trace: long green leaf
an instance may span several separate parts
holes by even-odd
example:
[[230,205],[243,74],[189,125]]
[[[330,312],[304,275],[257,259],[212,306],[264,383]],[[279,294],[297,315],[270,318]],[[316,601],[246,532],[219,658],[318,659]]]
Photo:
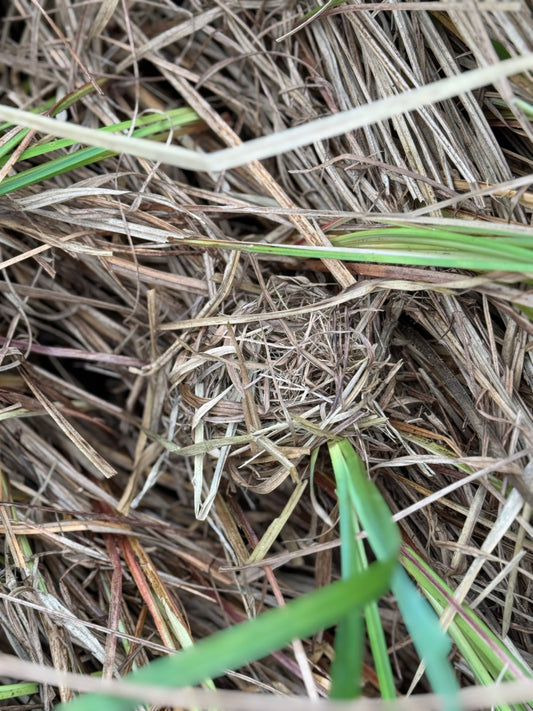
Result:
[[368,536],[369,543],[379,559],[384,560],[397,559],[400,551],[400,537],[398,528],[392,519],[391,512],[376,486],[368,479],[362,462],[349,442],[345,439],[338,442],[330,443],[329,448],[332,457],[344,462],[344,466],[350,475],[347,481],[350,500]]
[[[0,184],[0,196],[89,164],[101,161],[116,154],[112,151],[94,147],[89,147],[64,155],[5,178]],[[133,138],[154,137],[166,131],[173,127],[189,125],[198,121],[198,115],[193,111],[186,108],[176,110],[167,117],[155,114],[139,118],[137,122],[139,126],[132,134]],[[62,139],[29,148],[21,155],[20,159],[33,157],[74,144],[76,142],[66,139]],[[99,130],[105,133],[127,130],[131,127],[131,120],[116,125],[105,127]],[[8,159],[4,159],[0,165]]]
[[[450,635],[456,642],[461,652],[466,656],[467,652],[460,647],[460,640],[464,638],[475,652],[494,681],[498,679],[508,680],[531,677],[531,672],[522,665],[520,661],[515,658],[503,643],[483,622],[480,618],[465,605],[457,607],[457,613],[450,627]],[[401,555],[401,563],[415,579],[438,614],[441,614],[453,598],[453,592],[450,587],[431,570],[427,564],[410,548],[405,547]],[[483,677],[477,673],[476,666],[471,669],[481,683],[485,683]]]
[[[146,135],[155,134],[167,131],[171,128],[181,127],[198,122],[199,118],[196,112],[186,106],[178,109],[170,110],[164,115],[157,113],[137,117],[135,121],[135,131],[131,134],[139,137]],[[77,144],[72,139],[51,139],[47,141],[28,148],[17,158],[19,162]],[[129,131],[132,126],[132,120],[122,122],[101,128],[100,131],[115,133]],[[138,130],[148,126],[152,127],[147,133],[139,133]],[[9,160],[5,157],[0,160],[0,167]],[[71,157],[76,154],[70,154]]]
[[438,619],[427,601],[421,596],[403,568],[399,564],[394,573],[391,587],[401,612],[403,620],[410,634],[418,654],[424,660],[426,667],[426,674],[434,692],[442,697],[445,711],[460,711],[460,705],[458,699],[459,685],[447,656],[451,653],[451,642],[440,625]]
[[[356,608],[340,621],[336,629],[334,649],[335,653],[331,668],[331,680],[330,699],[349,699],[359,697],[362,691],[361,683],[364,654],[364,621],[361,609]],[[330,445],[330,452],[337,485],[337,495],[339,511],[339,524],[341,543],[341,573],[344,580],[358,574],[364,569],[362,563],[355,538],[356,528],[353,509],[350,503],[348,483],[350,473],[346,466],[345,459],[337,453],[338,446]]]
[[[447,657],[451,650],[450,641],[440,626],[438,619],[428,603],[418,592],[402,567],[398,564],[395,568],[391,585],[404,621],[419,655],[426,662],[426,672],[434,691],[443,697],[446,711],[457,711],[459,707],[456,694],[460,689]],[[375,486],[366,475],[363,464],[353,448],[346,439],[338,443],[330,444],[330,449],[339,459],[343,459],[351,475],[348,479],[348,488],[351,501],[367,533],[369,543],[380,561],[390,560],[391,553],[399,550],[399,534],[388,507]]]
[[[34,114],[49,112],[47,115],[51,117],[55,117],[85,96],[94,92],[95,88],[93,83],[88,83],[68,94],[59,101],[50,100],[44,105],[30,111]],[[28,133],[30,129],[21,129],[8,141],[0,147],[0,157],[10,154]],[[7,122],[0,125],[0,131],[8,129],[14,126],[14,124]],[[100,79],[96,81],[100,86],[109,80],[107,79]],[[1,166],[8,160],[4,158],[0,163]]]
[[[176,688],[199,684],[206,678],[219,676],[229,669],[234,669],[263,657],[285,646],[296,638],[308,636],[335,623],[356,607],[360,608],[388,590],[394,562],[372,564],[366,571],[348,580],[338,581],[290,602],[285,606],[271,610],[252,620],[244,622],[214,635],[175,655],[159,659],[126,678],[132,683],[156,685],[168,688]],[[78,698],[69,704],[56,707],[60,711],[93,711],[102,707],[108,711],[133,711],[137,704],[130,700],[118,699],[104,695],[89,694]]]
[[[373,508],[373,500],[365,500],[365,493],[371,490],[376,493],[376,488],[366,477],[363,463],[347,441],[329,444],[330,454],[337,484],[337,494],[339,510],[341,547],[341,568],[344,576],[367,569],[368,564],[363,541],[355,539],[355,535],[361,532],[350,493],[351,486],[355,484],[353,476],[364,485],[358,489],[364,506]],[[356,698],[360,693],[360,678],[363,659],[363,621],[359,618],[355,620],[347,619],[338,625],[335,640],[335,655],[331,670],[332,682],[330,698]],[[393,676],[377,602],[373,601],[364,607],[364,616],[371,650],[381,691],[382,698],[394,698],[396,694]],[[395,529],[388,506],[383,505],[380,512],[385,516],[384,525]],[[396,558],[398,539],[392,536],[391,558]],[[375,515],[381,515],[374,508]]]
[[456,252],[466,255],[473,253],[487,256],[502,257],[519,260],[529,260],[532,256],[533,241],[529,240],[515,239],[511,237],[499,238],[495,240],[490,237],[476,236],[465,231],[461,233],[440,228],[418,227],[389,227],[364,230],[330,238],[331,244],[341,247],[356,247],[356,246],[394,249],[419,250],[424,249],[441,252]]
[[356,608],[345,617],[340,620],[336,631],[334,649],[335,654],[331,666],[331,686],[329,695],[331,699],[346,700],[360,697],[362,690],[361,683],[364,654],[364,622],[361,610]]
[[285,256],[300,258],[325,259],[337,259],[352,262],[429,266],[485,271],[504,271],[533,273],[533,250],[523,250],[523,258],[518,258],[515,254],[509,255],[503,252],[499,255],[457,250],[411,249],[408,244],[401,248],[378,247],[374,245],[370,247],[337,247],[333,246],[315,247],[296,245],[286,245],[238,242],[233,240],[212,239],[185,239],[184,244],[205,248],[214,248],[258,254],[274,255],[279,258]]

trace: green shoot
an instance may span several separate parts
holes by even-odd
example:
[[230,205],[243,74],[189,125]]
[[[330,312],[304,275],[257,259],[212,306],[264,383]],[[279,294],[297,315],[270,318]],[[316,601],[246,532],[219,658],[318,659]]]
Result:
[[[447,658],[451,650],[450,641],[439,625],[439,621],[427,603],[421,596],[399,563],[395,568],[391,585],[406,626],[412,638],[418,653],[426,664],[426,672],[434,691],[442,697],[447,711],[453,711],[459,708],[457,698],[459,687],[452,668]],[[368,541],[378,560],[383,561],[389,560],[399,547],[399,535],[397,527],[393,524],[391,513],[375,486],[366,476],[363,464],[347,440],[329,444],[339,493],[349,497],[349,501],[364,527],[368,537]],[[386,666],[384,659],[379,658],[380,667]],[[349,670],[345,668],[345,673],[350,674]]]

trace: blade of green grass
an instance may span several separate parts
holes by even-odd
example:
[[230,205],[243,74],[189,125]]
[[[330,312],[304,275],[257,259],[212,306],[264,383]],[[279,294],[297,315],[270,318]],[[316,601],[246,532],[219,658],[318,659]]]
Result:
[[2,700],[35,694],[39,691],[39,684],[32,682],[22,682],[17,684],[7,685],[0,685],[0,701]]
[[[484,684],[488,674],[491,681],[502,680],[510,680],[531,677],[531,673],[520,663],[503,643],[466,605],[456,607],[457,613],[449,628],[449,633],[466,659],[471,658],[472,662],[471,669],[479,682]],[[453,599],[453,592],[412,549],[405,547],[402,551],[400,558],[403,565],[417,582],[437,613],[440,616]],[[481,659],[481,664],[476,662]]]
[[[374,485],[364,476],[364,467],[359,457],[351,457],[355,453],[349,444],[344,441],[329,445],[331,459],[337,484],[337,493],[339,512],[341,547],[341,568],[344,576],[367,569],[368,564],[363,541],[355,538],[360,529],[351,499],[349,482],[353,475],[353,470],[349,467],[356,467],[364,481],[369,483],[371,488],[375,490]],[[356,698],[360,693],[360,680],[363,658],[363,627],[361,618],[357,618],[359,626],[355,624],[356,620],[345,620],[346,629],[340,623],[335,638],[335,655],[331,670],[332,682],[330,697],[340,699]],[[373,601],[364,607],[364,618],[382,698],[395,698],[396,694],[393,676],[377,602]],[[397,555],[398,538],[392,534],[389,542],[391,546],[391,558]],[[392,522],[390,512],[386,506],[381,507],[381,514],[385,515],[384,523],[385,527],[390,526]],[[372,508],[374,502],[370,499],[365,505]],[[379,511],[375,511],[376,516],[380,515]]]
[[[67,109],[82,98],[95,92],[95,87],[93,83],[85,83],[77,89],[65,95],[58,101],[55,99],[50,99],[43,104],[33,109],[28,109],[29,113],[40,114],[47,112],[47,115],[52,117]],[[0,123],[0,132],[17,124],[13,122]],[[101,87],[110,80],[107,78],[101,78],[94,82]]]
[[[456,711],[460,708],[457,699],[459,688],[453,669],[447,658],[451,650],[450,641],[440,626],[439,621],[428,603],[418,592],[402,567],[398,565],[395,569],[391,585],[404,621],[419,655],[426,662],[426,673],[434,691],[442,697],[446,711]],[[363,464],[350,443],[346,440],[329,444],[332,459],[339,460],[338,471],[342,465],[347,473],[347,490],[350,500],[366,531],[369,544],[379,560],[389,560],[392,552],[399,550],[399,534],[396,526],[393,522],[391,513],[376,487],[366,476]]]
[[367,534],[369,542],[377,557],[383,560],[396,559],[399,554],[400,546],[400,537],[398,529],[392,518],[390,510],[375,485],[367,477],[363,463],[349,442],[345,440],[329,443],[330,455],[332,459],[336,464],[337,470],[342,466],[346,474],[347,489],[351,504],[354,508]]
[[331,685],[329,698],[339,700],[347,700],[360,697],[362,692],[361,684],[364,652],[364,621],[361,609],[355,609],[339,621],[335,635],[334,651],[335,655],[332,662],[330,671],[331,675]]
[[[28,169],[6,178],[0,184],[0,196],[89,164],[101,161],[117,153],[103,149],[91,147],[81,149],[72,153],[50,160],[43,164]],[[137,138],[149,136],[166,132],[172,128],[189,126],[198,122],[198,115],[190,109],[179,109],[168,113],[168,118],[157,114],[138,118],[136,125],[140,126],[131,134]],[[21,155],[21,159],[33,157],[74,144],[76,142],[66,139],[61,139],[30,148]],[[127,121],[100,129],[104,133],[127,130],[131,127],[131,121]]]
[[[138,136],[162,133],[173,128],[187,126],[200,122],[198,115],[191,109],[186,107],[170,110],[163,115],[159,113],[138,116],[135,121],[135,131],[147,126],[151,126],[151,131],[144,134],[140,133],[132,134]],[[51,139],[43,143],[40,143],[25,150],[18,159],[18,162],[74,145],[77,142],[69,139]],[[132,121],[129,120],[98,129],[104,132],[125,132],[130,130],[132,126]],[[0,162],[0,167],[7,162],[7,158],[2,158]]]
[[426,599],[422,597],[402,567],[398,566],[394,573],[391,587],[401,612],[403,620],[410,634],[418,654],[426,666],[426,674],[433,690],[443,698],[445,711],[460,711],[460,706],[458,699],[459,686],[452,667],[448,659],[451,649],[450,640],[440,625],[438,619]]
[[492,241],[496,238],[475,236],[466,230],[461,233],[436,227],[409,227],[405,226],[368,229],[339,236],[331,236],[330,241],[334,246],[343,247],[353,247],[358,246],[407,250],[422,250],[445,252],[455,252],[465,254],[473,253],[490,257],[515,259],[520,260],[533,258],[533,241],[529,238],[506,236],[503,240],[499,235],[496,241]]
[[[486,686],[494,683],[494,680],[488,671],[484,663],[468,640],[466,636],[464,636],[456,625],[453,631],[453,635],[451,629],[449,631],[469,668],[473,672],[478,683]],[[506,704],[502,704],[497,707],[498,711],[526,711],[522,705],[513,707]],[[435,609],[434,601],[428,595],[427,598]]]
[[[55,117],[63,111],[67,109],[82,98],[94,92],[95,88],[93,83],[87,83],[78,89],[66,95],[58,102],[51,100],[44,105],[30,111],[37,114],[48,112],[45,114],[50,117]],[[8,155],[16,148],[28,133],[30,129],[21,129],[8,141],[0,147],[0,157]],[[17,124],[7,122],[0,125],[0,132],[12,127]],[[96,82],[101,86],[109,80],[101,79]],[[4,159],[0,164],[2,165],[7,161]]]
[[516,98],[513,103],[526,114],[529,118],[533,119],[533,105],[521,99]]
[[398,215],[390,219],[382,215],[377,216],[369,215],[367,219],[395,227],[422,229],[430,231],[441,230],[450,233],[460,233],[464,235],[480,235],[486,239],[497,239],[503,236],[513,244],[532,247],[533,229],[525,225],[495,223],[490,221],[465,220],[456,218],[438,218],[438,222],[430,218],[421,216],[417,218],[415,223],[409,216],[401,219]]
[[393,699],[397,696],[395,684],[384,632],[378,605],[375,601],[365,607],[364,612],[365,621],[371,650],[379,685],[381,697],[383,699]]
[[503,271],[533,273],[533,250],[522,249],[520,256],[503,251],[499,255],[489,251],[472,252],[458,250],[439,250],[435,247],[423,249],[413,249],[407,244],[401,248],[375,247],[314,247],[295,245],[290,246],[284,245],[256,243],[244,243],[228,240],[186,239],[185,244],[205,248],[216,248],[258,254],[274,255],[278,258],[286,256],[301,258],[323,259],[327,258],[366,263],[377,263],[444,267],[449,268],[484,271]]
[[[364,656],[364,646],[365,634],[362,610],[356,608],[350,611],[346,617],[340,620],[336,630],[334,648],[335,655],[331,667],[331,686],[329,696],[333,699],[348,699],[360,697],[362,690],[361,682]],[[337,496],[339,511],[339,527],[341,543],[341,574],[344,580],[358,574],[364,569],[359,553],[355,536],[356,530],[353,509],[350,503],[348,485],[349,471],[346,470],[345,461],[337,452],[338,446],[332,444],[329,448],[337,485]]]
[[[261,658],[287,645],[295,639],[311,635],[321,629],[331,626],[347,615],[350,610],[361,607],[385,593],[388,588],[394,561],[372,563],[366,571],[350,579],[338,581],[290,602],[285,606],[271,610],[254,619],[217,633],[174,655],[157,660],[125,678],[133,683],[156,685],[173,688],[195,685],[210,677],[215,678],[230,669],[234,669]],[[97,707],[108,711],[133,711],[138,702],[103,695],[89,694],[78,698],[69,704],[56,706],[57,711],[94,711]]]

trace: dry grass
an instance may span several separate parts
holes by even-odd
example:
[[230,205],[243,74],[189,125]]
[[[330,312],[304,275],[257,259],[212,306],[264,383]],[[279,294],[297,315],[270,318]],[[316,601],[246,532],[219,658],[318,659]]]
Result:
[[[0,651],[65,670],[122,674],[190,638],[198,639],[338,577],[337,537],[334,487],[327,459],[319,457],[310,487],[310,453],[333,433],[353,441],[401,524],[404,537],[531,666],[533,549],[526,465],[533,448],[532,323],[511,305],[509,293],[527,289],[527,283],[410,268],[264,259],[183,248],[176,235],[322,244],[328,231],[351,231],[370,217],[399,213],[531,224],[532,196],[523,185],[533,166],[532,126],[508,117],[503,104],[512,95],[532,100],[532,81],[525,74],[481,91],[270,160],[220,174],[195,174],[126,157],[102,161],[0,199],[2,472],[1,529],[5,542],[0,590]],[[2,103],[28,109],[103,76],[110,81],[70,109],[70,120],[94,127],[181,105],[194,107],[204,124],[176,141],[208,152],[496,61],[495,40],[511,55],[533,50],[533,23],[526,2],[447,3],[406,3],[341,5],[302,25],[309,4],[259,2],[174,4],[169,0],[117,4],[110,19],[101,13],[116,3],[40,2],[16,0],[5,3],[0,50]],[[225,678],[225,688],[302,694],[305,664],[288,649]],[[406,691],[418,663],[390,598],[381,606],[401,690]],[[319,695],[327,690],[332,637],[329,632],[302,645]],[[515,521],[501,517],[505,485],[517,486],[528,501]],[[438,492],[461,477],[457,461],[475,471],[491,465],[494,472],[441,497]],[[35,709],[68,699],[70,691],[43,687]],[[464,687],[473,680],[457,655],[454,661]],[[375,696],[375,673],[367,667],[365,693]]]

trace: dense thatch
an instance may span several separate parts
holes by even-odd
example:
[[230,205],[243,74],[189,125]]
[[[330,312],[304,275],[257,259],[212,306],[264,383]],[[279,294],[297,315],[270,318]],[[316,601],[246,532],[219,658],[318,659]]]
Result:
[[[273,605],[278,591],[287,600],[339,576],[337,540],[334,486],[326,452],[319,457],[310,487],[310,453],[332,433],[352,440],[393,511],[400,515],[403,535],[449,583],[531,664],[531,590],[533,550],[528,504],[513,521],[502,519],[503,481],[527,494],[523,471],[533,448],[531,322],[515,308],[520,281],[425,269],[266,259],[182,247],[179,236],[282,242],[323,242],[325,234],[351,231],[379,216],[450,217],[530,224],[533,199],[525,181],[533,163],[531,126],[512,117],[505,104],[511,94],[531,99],[533,86],[526,75],[387,122],[223,174],[195,174],[126,157],[106,159],[0,198],[1,294],[1,432],[3,571],[0,581],[1,652],[75,671],[123,672],[178,645],[177,619],[195,640]],[[203,152],[263,135],[498,60],[497,50],[512,55],[533,50],[533,22],[526,2],[452,3],[427,12],[430,3],[343,4],[303,21],[312,4],[249,1],[175,4],[169,0],[117,4],[110,19],[98,11],[102,4],[19,0],[4,3],[0,56],[1,103],[30,109],[101,77],[109,80],[69,109],[69,120],[95,127],[187,104],[202,118],[173,139]],[[305,694],[301,666],[288,650],[224,679],[226,687]],[[390,598],[381,606],[401,690],[407,690],[418,663]],[[329,633],[303,643],[319,694],[326,692],[332,637]],[[493,471],[443,496],[437,493],[463,476],[452,460],[456,455],[472,471]],[[133,642],[129,652],[108,633],[120,619]],[[204,441],[241,435],[239,443],[208,448]],[[464,686],[473,681],[458,655],[454,660]],[[43,687],[41,704],[57,703],[57,693]],[[275,574],[245,565],[266,558]],[[374,696],[374,672],[368,667],[366,693]],[[487,542],[490,531],[502,533],[494,547]],[[155,598],[167,601],[167,611],[149,604]],[[74,614],[80,624],[64,623],[64,614]],[[431,505],[412,506],[434,493]]]

